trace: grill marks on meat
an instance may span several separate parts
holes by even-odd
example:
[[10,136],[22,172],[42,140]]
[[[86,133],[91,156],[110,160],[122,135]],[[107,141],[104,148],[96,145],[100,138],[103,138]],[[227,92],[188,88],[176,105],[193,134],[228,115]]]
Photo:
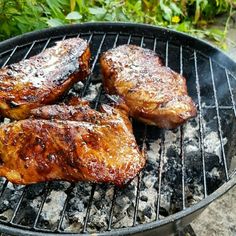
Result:
[[31,119],[23,120],[0,126],[0,155],[1,159],[0,168],[0,176],[4,176],[13,183],[22,184],[28,184],[52,180],[83,181],[87,181],[109,183],[114,183],[115,185],[122,186],[132,180],[143,167],[145,163],[145,159],[139,150],[132,132],[132,127],[126,113],[107,105],[103,105],[100,112],[93,110],[86,105],[81,107],[62,105],[53,105],[36,109],[31,113],[42,119]]
[[37,55],[0,69],[0,115],[17,120],[27,118],[31,109],[55,102],[61,95],[68,91],[75,82],[85,79],[89,72],[90,51],[87,42],[79,38],[73,38],[58,42],[55,46],[47,49],[43,52]]
[[107,93],[119,95],[130,109],[130,115],[150,125],[155,125],[161,128],[175,128],[183,123],[190,118],[196,116],[196,108],[191,98],[188,96],[186,84],[186,79],[181,75],[162,65],[160,58],[153,51],[133,45],[123,45],[103,53],[100,59],[101,68],[103,75],[103,84]]

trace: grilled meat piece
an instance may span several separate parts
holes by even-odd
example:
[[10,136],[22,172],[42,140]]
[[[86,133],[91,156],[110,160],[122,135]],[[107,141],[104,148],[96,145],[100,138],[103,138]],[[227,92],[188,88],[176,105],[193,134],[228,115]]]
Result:
[[0,115],[17,120],[27,118],[31,109],[55,102],[61,95],[68,91],[75,82],[85,79],[89,72],[90,51],[87,42],[79,38],[73,38],[58,42],[55,46],[50,48],[39,54],[28,59],[23,60],[0,69]]
[[[109,117],[105,116],[105,114],[97,111],[93,109],[91,109],[89,105],[82,105],[84,106],[78,105],[54,104],[56,105],[49,105],[34,109],[30,112],[32,118],[50,120],[62,120],[81,121],[95,123],[99,124],[104,123],[110,122]],[[102,107],[106,107],[106,105],[104,105],[100,108],[102,109]]]
[[[103,112],[98,112],[85,105],[85,109],[66,105],[53,105],[42,108],[38,108],[38,118],[40,115],[40,109],[43,118],[49,119],[53,116],[54,120],[36,119],[27,119],[0,126],[0,176],[6,177],[9,181],[19,184],[28,184],[54,180],[79,181],[87,181],[109,183],[113,183],[118,186],[122,186],[132,180],[143,167],[145,163],[145,159],[139,150],[132,132],[132,127],[126,113],[106,105],[102,105]],[[67,121],[61,120],[66,118]]]
[[156,54],[156,53],[148,49],[143,49],[137,46],[131,45],[123,45],[103,53],[100,59],[101,68],[103,75],[103,84],[107,93],[119,95],[130,109],[130,115],[150,125],[155,125],[161,128],[175,128],[183,123],[190,118],[196,116],[196,108],[191,98],[188,96],[185,78],[181,75],[162,65],[160,58]]

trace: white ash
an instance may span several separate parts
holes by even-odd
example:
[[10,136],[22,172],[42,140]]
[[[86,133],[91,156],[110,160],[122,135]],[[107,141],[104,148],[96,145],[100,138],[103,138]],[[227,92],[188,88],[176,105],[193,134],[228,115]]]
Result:
[[209,176],[213,178],[213,177],[217,177],[220,178],[220,174],[218,169],[215,167],[209,172],[208,171]]
[[190,122],[187,122],[184,129],[184,148],[185,153],[196,152],[199,150],[199,135],[198,133],[199,129],[199,125],[196,119],[194,119]]
[[79,92],[83,87],[84,89],[84,84],[80,81],[78,82],[75,84],[74,83],[73,89],[77,92]]
[[134,215],[135,198],[137,190],[137,184],[138,180],[137,177],[123,190],[119,190],[116,197],[114,206],[112,228],[115,228],[128,227],[133,225],[133,221]]
[[72,191],[70,194],[70,199],[68,203],[68,208],[65,214],[62,224],[62,228],[67,232],[78,232],[83,229],[84,220],[86,213],[86,209],[89,201],[90,195],[92,188],[91,184],[87,183],[81,183],[83,182],[76,184],[75,189],[74,187]]
[[[4,191],[2,192],[0,208],[0,219],[6,220],[10,220],[13,215],[14,210],[22,194],[23,190],[23,186],[21,185],[15,185],[10,182],[8,182],[6,187]],[[4,181],[3,184],[5,181],[5,179],[2,180]]]
[[236,156],[235,154],[232,158],[229,168],[229,172],[231,172],[231,173],[236,170]]
[[30,207],[32,207],[32,209],[38,209],[40,207],[42,199],[41,197],[35,197],[37,198],[33,199],[34,200],[29,202]]
[[89,101],[93,101],[96,97],[98,94],[99,90],[101,86],[101,83],[96,83],[98,84],[91,84],[87,90],[86,93],[85,97],[82,98]]
[[[160,147],[160,141],[159,139],[152,142],[151,141],[149,147],[147,150],[147,155],[148,157],[146,167],[143,171],[142,174],[142,179],[140,191],[139,205],[138,212],[138,220],[137,218],[138,223],[149,222],[155,220],[156,216],[155,211],[156,213],[157,195],[158,175],[153,173],[158,173],[160,154],[159,155]],[[152,173],[151,178],[150,176],[150,172]]]
[[[11,209],[7,209],[7,210],[0,214],[0,220],[9,221],[10,221],[11,217],[12,219],[13,214],[13,210]],[[5,202],[5,204],[10,204],[7,202]],[[4,202],[3,203],[4,205]]]
[[53,191],[55,190],[51,191],[44,205],[41,213],[41,217],[42,217],[44,221],[50,221],[50,225],[54,225],[55,224],[59,221],[60,217],[60,213],[62,210],[67,196],[65,192],[59,191]]
[[[221,150],[221,144],[218,133],[216,132],[211,132],[207,134],[204,139],[205,151],[209,153],[213,153],[217,155],[220,159],[220,161],[222,157]],[[227,142],[227,138],[225,136],[222,141],[222,142],[224,146]]]
[[93,198],[93,202],[91,207],[89,221],[87,226],[87,230],[90,232],[96,232],[98,228],[101,230],[106,230],[108,226],[108,217],[110,212],[111,206],[112,201],[114,193],[114,187],[108,186],[104,184],[102,185],[98,185],[95,190]]
[[3,123],[6,124],[10,123],[11,121],[12,120],[8,118],[4,118]]

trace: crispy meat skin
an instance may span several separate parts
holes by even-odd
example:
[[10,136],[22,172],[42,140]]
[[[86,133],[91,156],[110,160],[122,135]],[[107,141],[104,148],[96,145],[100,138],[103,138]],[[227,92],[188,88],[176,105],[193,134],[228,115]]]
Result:
[[137,46],[131,45],[123,45],[103,53],[100,59],[101,68],[103,75],[103,82],[106,92],[119,95],[130,109],[130,115],[150,125],[155,125],[161,128],[175,128],[179,125],[184,123],[189,118],[196,116],[196,108],[192,100],[187,93],[186,81],[184,77],[167,67],[163,66],[159,57],[152,51],[148,49],[143,49]]
[[87,42],[79,38],[73,38],[58,42],[57,42],[56,46],[52,47],[37,55],[0,69],[0,115],[17,120],[27,118],[31,109],[55,102],[60,96],[69,90],[74,83],[80,80],[84,80],[89,72],[90,51]]
[[[13,183],[22,184],[28,184],[52,180],[81,181],[87,181],[109,183],[113,183],[118,186],[122,186],[132,180],[143,167],[145,163],[145,159],[139,150],[132,132],[132,127],[127,115],[119,110],[106,105],[102,107],[103,112],[99,112],[92,109],[87,106],[81,107],[62,105],[53,105],[35,109],[35,113],[37,109],[37,117],[42,117],[45,119],[27,119],[0,126],[0,176],[4,176]],[[66,118],[68,121],[59,120]],[[46,119],[54,118],[54,120],[46,120]]]

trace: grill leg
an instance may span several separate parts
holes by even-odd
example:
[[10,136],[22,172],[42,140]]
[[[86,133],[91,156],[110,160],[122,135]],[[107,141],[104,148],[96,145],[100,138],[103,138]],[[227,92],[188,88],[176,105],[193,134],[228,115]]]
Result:
[[189,225],[185,227],[182,231],[178,231],[175,235],[176,236],[197,236],[194,231],[190,224]]

